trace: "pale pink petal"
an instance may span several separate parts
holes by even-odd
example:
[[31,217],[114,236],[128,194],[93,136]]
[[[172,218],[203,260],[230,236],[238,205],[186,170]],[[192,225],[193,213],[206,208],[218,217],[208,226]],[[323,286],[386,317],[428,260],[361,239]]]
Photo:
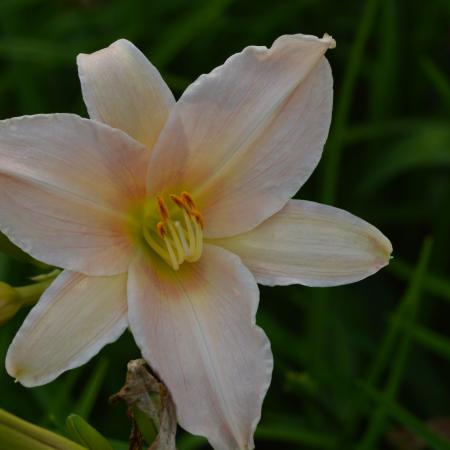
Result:
[[321,39],[310,36],[294,35],[279,37],[270,49],[263,47],[248,47],[228,60],[209,74],[202,76],[188,88],[179,101],[162,133],[153,153],[148,175],[149,191],[151,195],[166,193],[174,188],[187,190],[192,194],[205,218],[205,235],[211,237],[223,237],[247,231],[278,211],[309,177],[319,161],[329,128],[332,105],[332,77],[330,67],[323,54],[334,42],[329,36]]
[[388,264],[392,250],[391,243],[378,229],[361,219],[340,209],[307,201],[291,200],[282,210],[250,232],[229,238],[211,241],[236,253],[253,273],[259,283],[267,285],[285,285],[297,283],[309,286],[329,286],[345,284],[358,281],[374,273]]
[[132,226],[131,208],[145,196],[145,177],[148,155],[142,146],[122,132],[99,123],[68,114],[30,116],[0,121],[0,229],[16,244],[36,258],[50,264],[93,275],[110,275],[125,271],[129,263],[132,243],[130,233]]
[[200,261],[196,263],[184,263],[178,272],[141,260],[134,263],[130,268],[128,293],[130,326],[144,357],[167,385],[175,401],[179,422],[183,428],[194,434],[206,436],[215,450],[244,449],[253,449],[253,433],[260,417],[262,402],[269,385],[272,371],[272,358],[269,341],[263,331],[255,325],[255,316],[258,303],[258,288],[253,277],[236,256],[223,249],[207,245]]
[[114,341],[122,334],[128,325],[126,295],[127,275],[123,274],[110,277],[91,277],[64,270],[54,281],[31,311],[16,335],[7,353],[6,366],[8,373],[24,385],[29,387],[48,383],[67,370],[83,365],[101,350],[105,345]]
[[82,90],[84,100],[91,118],[97,120],[124,131],[147,147],[152,148],[175,102],[173,95],[157,70],[137,48],[130,42],[124,39],[120,39],[106,48],[91,54],[79,54],[77,60]]

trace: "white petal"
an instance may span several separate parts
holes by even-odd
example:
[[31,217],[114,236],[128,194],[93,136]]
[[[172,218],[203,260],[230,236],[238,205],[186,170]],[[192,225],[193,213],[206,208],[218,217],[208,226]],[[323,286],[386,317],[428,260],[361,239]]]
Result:
[[148,156],[143,147],[124,133],[99,123],[68,114],[55,114],[24,117],[0,121],[0,228],[13,242],[36,258],[50,264],[93,275],[110,275],[125,271],[130,261],[131,238],[127,231],[130,226],[130,209],[145,196],[145,178]]
[[28,387],[45,384],[53,380],[63,372],[82,365],[94,356],[107,344],[114,341],[121,335],[128,325],[126,295],[127,275],[123,274],[110,277],[89,277],[75,272],[63,271],[43,295],[37,304],[31,311],[15,337],[8,351],[6,359],[6,367],[9,374]]
[[267,285],[285,285],[297,283],[309,286],[329,286],[345,284],[357,281],[375,273],[381,268],[388,264],[392,248],[391,243],[380,231],[360,218],[340,209],[307,201],[291,200],[282,210],[250,232],[230,238],[211,241],[236,253],[253,273],[259,283]]
[[263,331],[255,325],[255,316],[258,303],[258,289],[253,277],[236,256],[222,249],[212,246],[206,246],[201,261],[192,264],[185,263],[177,273],[170,269],[140,261],[131,266],[129,277],[129,319],[131,329],[144,357],[167,385],[175,401],[179,422],[183,428],[192,433],[206,436],[215,450],[253,449],[253,433],[260,417],[261,405],[270,381],[272,369],[272,357],[268,340]]
[[124,131],[147,147],[152,148],[175,102],[173,95],[157,70],[137,48],[130,42],[124,39],[120,39],[106,48],[91,54],[79,54],[77,60],[82,90],[84,100],[91,118],[97,120]]
[[223,237],[247,231],[278,211],[309,177],[319,161],[329,128],[332,105],[332,79],[330,67],[323,55],[333,42],[329,37],[320,39],[310,36],[295,35],[279,37],[270,49],[263,47],[248,47],[238,54],[234,55],[208,75],[203,75],[187,89],[177,104],[154,150],[148,176],[149,192],[156,195],[174,186],[183,188],[193,194],[205,218],[205,235],[211,237]]

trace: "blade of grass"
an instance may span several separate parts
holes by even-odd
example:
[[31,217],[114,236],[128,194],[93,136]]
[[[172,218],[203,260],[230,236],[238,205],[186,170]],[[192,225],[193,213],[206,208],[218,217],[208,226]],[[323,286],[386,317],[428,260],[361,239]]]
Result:
[[[307,348],[301,340],[274,317],[266,312],[263,308],[258,313],[258,322],[260,326],[268,332],[272,347],[276,350],[278,355],[286,360],[295,362],[299,364],[303,364],[307,358]],[[291,345],[285,345],[288,341]]]
[[431,60],[429,58],[425,58],[421,60],[421,66],[423,70],[428,78],[430,83],[432,84],[443,103],[445,104],[447,111],[450,111],[450,83],[447,77],[444,72],[440,70],[438,66]]
[[321,197],[323,202],[329,204],[333,204],[336,197],[336,192],[339,169],[347,123],[356,82],[363,63],[365,47],[371,31],[379,2],[379,0],[367,0],[365,6],[356,34],[349,58],[349,62],[343,78],[342,85],[337,96],[337,102],[334,113],[334,122],[331,134],[327,144],[327,148],[323,165],[323,186]]
[[435,124],[437,120],[430,121],[423,118],[407,118],[403,119],[395,119],[376,123],[352,125],[347,127],[344,138],[345,140],[345,144],[350,144],[359,143],[376,139],[382,139],[395,137],[408,134],[415,131],[418,126],[426,125],[430,122]]
[[[334,114],[334,121],[329,139],[327,143],[323,167],[323,176],[321,198],[324,203],[333,204],[335,200],[340,161],[353,93],[358,75],[362,66],[363,54],[374,20],[379,0],[366,0],[363,12],[350,54],[348,66],[344,75]],[[323,365],[322,351],[324,347],[325,332],[327,327],[326,308],[329,298],[328,291],[322,290],[315,294],[315,301],[311,306],[309,319],[310,327],[310,347],[312,351],[312,359],[311,363],[316,373],[326,370]]]
[[323,433],[317,433],[313,432],[308,429],[292,424],[276,423],[278,424],[268,424],[259,426],[256,431],[255,435],[256,439],[263,441],[273,441],[279,443],[287,443],[296,444],[302,446],[306,446],[309,448],[330,448],[334,447],[336,440],[332,437],[328,436]]
[[378,58],[375,62],[375,66],[372,72],[372,88],[369,90],[370,94],[370,113],[371,121],[387,120],[392,113],[395,102],[397,91],[395,88],[396,77],[399,72],[396,67],[397,63],[397,31],[396,2],[389,0],[384,0],[382,6],[381,17],[379,29],[379,42],[378,46],[380,49]]
[[[445,300],[450,301],[450,283],[443,278],[433,274],[428,273],[424,276],[423,283],[423,289],[436,296]],[[414,273],[413,268],[405,262],[396,258],[389,264],[388,270],[393,274],[402,280],[410,280]]]
[[[424,275],[425,274],[432,248],[432,238],[427,238],[423,243],[415,273],[405,294],[400,306],[398,315],[402,316],[407,323],[412,327],[415,321],[420,299],[420,292]],[[383,394],[387,400],[392,401],[395,397],[397,393],[404,373],[411,344],[411,332],[405,331],[401,337],[396,356],[392,359],[394,362],[392,368],[389,373],[385,389]],[[386,419],[389,412],[384,403],[379,405],[372,414],[367,428],[360,442],[356,448],[359,450],[368,450],[374,448],[385,427]],[[388,356],[393,345],[393,342],[397,335],[401,332],[401,328],[398,323],[393,322],[388,332],[378,355],[374,362],[368,377],[368,383],[371,385],[375,384],[387,362]]]
[[185,434],[178,439],[177,446],[178,450],[193,450],[204,449],[209,447],[206,439],[201,437],[188,434]]
[[358,189],[361,196],[369,196],[401,175],[426,168],[433,168],[439,170],[450,168],[450,130],[447,124],[442,124],[438,122],[417,127],[414,132],[392,144],[386,151],[378,154],[370,161],[371,169],[367,176],[362,179],[358,182]]
[[[124,442],[112,439],[108,439],[112,446],[114,450],[129,450],[129,444],[126,442]],[[181,448],[180,450],[182,450]]]
[[106,358],[101,358],[98,362],[80,397],[74,408],[73,412],[86,420],[88,420],[90,416],[96,400],[108,370],[109,362]]
[[380,406],[386,410],[390,416],[399,422],[412,432],[418,436],[431,448],[435,450],[450,450],[450,442],[442,438],[434,432],[420,420],[405,409],[400,406],[391,399],[374,389],[368,383],[360,383],[359,386],[364,393],[365,393]]
[[61,64],[69,64],[73,63],[73,59],[76,52],[71,50],[66,47],[50,41],[34,39],[30,39],[25,37],[5,36],[0,43],[0,57],[14,62],[32,63],[56,65]]
[[153,49],[152,56],[152,60],[156,66],[161,67],[165,66],[175,57],[178,52],[190,43],[195,36],[199,34],[206,28],[211,27],[212,22],[218,19],[233,0],[211,0],[207,2],[201,2],[198,7],[186,15],[184,15],[167,27],[159,40],[160,44]]
[[73,387],[79,379],[81,374],[81,370],[73,370],[51,383],[31,390],[30,394],[42,410],[42,414],[41,419],[38,424],[42,426],[54,426],[61,430],[65,430],[65,425],[64,423],[65,417],[68,413],[72,401],[71,396],[73,391]]
[[400,315],[392,320],[397,321],[399,326],[404,328],[408,330],[412,335],[415,341],[423,346],[428,349],[445,358],[450,360],[450,338],[430,330],[425,327],[416,325],[413,327],[408,323],[404,322],[404,321]]

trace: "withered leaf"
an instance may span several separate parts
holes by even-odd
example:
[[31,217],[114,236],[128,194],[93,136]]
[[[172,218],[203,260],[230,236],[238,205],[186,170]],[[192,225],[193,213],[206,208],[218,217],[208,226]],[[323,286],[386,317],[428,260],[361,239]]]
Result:
[[[405,428],[399,427],[390,431],[387,436],[387,440],[394,449],[399,450],[424,450],[428,448],[425,442],[421,438]],[[433,418],[425,422],[429,429],[433,431],[442,438],[450,442],[450,417],[439,417]]]
[[163,383],[156,379],[143,359],[129,361],[127,369],[126,383],[118,393],[111,397],[110,401],[115,402],[121,400],[127,402],[129,414],[132,416],[133,424],[133,431],[130,440],[130,449],[138,449],[141,444],[142,436],[135,428],[136,424],[133,415],[133,409],[136,408],[150,418],[158,432],[157,437],[151,445],[149,450],[176,450],[176,444],[175,440],[177,423],[175,406],[169,392]]

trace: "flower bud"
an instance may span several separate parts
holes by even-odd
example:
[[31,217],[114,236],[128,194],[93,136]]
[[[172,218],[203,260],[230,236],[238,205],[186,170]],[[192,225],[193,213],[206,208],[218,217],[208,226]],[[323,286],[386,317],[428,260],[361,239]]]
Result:
[[0,281],[0,326],[7,321],[15,315],[22,305],[21,297],[15,288],[6,283]]
[[72,414],[66,418],[66,426],[70,436],[73,440],[90,450],[113,450],[111,444],[94,428],[81,417],[75,414]]

